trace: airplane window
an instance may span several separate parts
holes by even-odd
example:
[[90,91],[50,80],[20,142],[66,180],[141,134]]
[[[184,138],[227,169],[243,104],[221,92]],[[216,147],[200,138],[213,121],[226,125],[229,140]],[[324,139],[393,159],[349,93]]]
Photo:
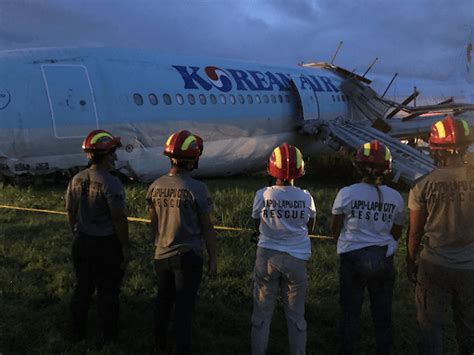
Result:
[[166,105],[170,105],[171,103],[171,96],[168,94],[163,94],[163,98],[164,102]]
[[176,94],[176,99],[178,103],[178,104],[183,105],[184,101],[183,96],[180,94]]
[[141,95],[137,93],[136,92],[133,96],[135,104],[140,106],[143,105],[143,99],[142,95]]
[[247,95],[247,99],[248,103],[252,104],[253,102],[253,97],[251,95]]
[[289,95],[285,95],[286,102],[290,102],[290,98]]
[[269,99],[267,95],[263,95],[263,102],[267,104],[269,103]]
[[226,98],[222,93],[220,96],[220,100],[222,104],[226,104]]
[[[278,99],[281,104],[283,101],[283,99],[281,95],[278,95]],[[312,95],[311,98],[312,100]]]
[[341,100],[340,95],[337,95],[336,97],[338,102],[342,101]]
[[272,95],[270,96],[272,103],[276,103],[276,99],[275,95]]
[[152,93],[148,95],[149,100],[150,104],[155,105],[159,104],[158,103],[158,99],[156,95]]
[[243,95],[238,95],[239,101],[241,104],[244,104],[245,101]]
[[234,104],[236,103],[236,99],[234,95],[230,94],[229,97],[230,102],[233,104]]
[[206,96],[202,94],[200,94],[199,97],[201,104],[206,104]]
[[217,102],[216,98],[214,94],[211,94],[210,96],[210,100],[212,104],[216,104]]
[[255,95],[257,96],[255,98],[256,102],[260,104],[261,103],[261,99],[259,95]]
[[194,95],[192,94],[188,94],[188,102],[192,105],[194,105],[196,101]]

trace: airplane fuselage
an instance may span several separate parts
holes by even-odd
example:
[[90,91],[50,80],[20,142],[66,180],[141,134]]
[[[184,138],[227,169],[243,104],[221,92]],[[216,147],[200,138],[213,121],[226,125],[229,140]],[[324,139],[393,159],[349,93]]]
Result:
[[7,176],[26,174],[37,175],[84,166],[87,162],[81,151],[81,142],[88,132],[97,128],[105,129],[122,138],[124,148],[119,153],[119,166],[122,172],[143,181],[149,181],[166,171],[170,162],[162,154],[163,143],[172,132],[182,129],[190,130],[204,138],[205,146],[199,169],[201,175],[223,176],[264,168],[268,155],[274,146],[286,141],[298,145],[305,154],[312,154],[324,146],[300,135],[296,130],[304,119],[330,120],[338,117],[347,118],[353,114],[340,88],[342,78],[329,70],[297,67],[292,68],[276,67],[252,63],[159,55],[152,53],[102,48],[72,49],[9,50],[0,54],[0,174]]

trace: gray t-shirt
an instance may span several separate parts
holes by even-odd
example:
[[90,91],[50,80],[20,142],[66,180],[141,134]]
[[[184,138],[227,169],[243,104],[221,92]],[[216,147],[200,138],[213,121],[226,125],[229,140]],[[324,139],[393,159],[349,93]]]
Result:
[[474,179],[467,166],[460,167],[439,168],[420,179],[410,191],[408,206],[410,210],[424,211],[427,215],[427,219],[424,229],[425,244],[420,257],[433,263],[453,268],[474,269]]
[[203,247],[201,224],[199,218],[199,214],[204,213],[211,213],[212,209],[212,200],[205,184],[194,179],[187,175],[164,175],[153,182],[149,187],[146,198],[148,205],[154,209],[158,220],[158,226],[155,238],[155,259],[160,259],[167,258],[186,251],[192,250],[201,256]]
[[112,220],[112,215],[120,213],[125,214],[125,196],[122,184],[118,178],[112,175],[108,171],[96,170],[93,166],[80,172],[73,177],[68,186],[66,196],[66,210],[76,217],[76,230],[87,235],[98,236],[103,236],[112,235],[116,233]]

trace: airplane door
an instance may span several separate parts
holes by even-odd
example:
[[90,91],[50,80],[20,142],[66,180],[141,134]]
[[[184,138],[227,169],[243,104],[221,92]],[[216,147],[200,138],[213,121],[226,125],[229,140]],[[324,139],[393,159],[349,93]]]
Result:
[[299,90],[295,82],[291,79],[290,83],[293,94],[297,100],[300,104],[301,118],[305,120],[318,119],[320,118],[320,111],[318,99],[316,95],[313,90]]
[[43,77],[48,98],[54,133],[57,138],[81,138],[87,135],[91,130],[99,127],[97,112],[93,91],[88,72],[86,67],[82,65],[42,65]]

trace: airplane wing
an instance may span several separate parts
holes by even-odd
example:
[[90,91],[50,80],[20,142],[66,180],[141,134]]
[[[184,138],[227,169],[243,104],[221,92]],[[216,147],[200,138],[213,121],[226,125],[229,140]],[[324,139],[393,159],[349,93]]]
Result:
[[412,184],[420,177],[430,172],[435,167],[434,162],[429,155],[425,154],[414,148],[405,144],[401,143],[399,139],[391,137],[375,128],[369,127],[365,124],[361,123],[352,122],[345,120],[336,120],[320,124],[314,120],[306,121],[302,128],[303,132],[315,135],[327,142],[329,146],[338,151],[341,147],[348,147],[356,150],[361,144],[376,139],[383,143],[390,149],[393,159],[393,170],[395,174],[393,178],[394,182],[403,181]]
[[[389,133],[391,137],[396,137],[400,139],[422,138],[426,141],[429,135],[432,124],[444,118],[444,113],[431,113],[431,114],[420,116],[408,121],[403,118],[395,118],[390,120],[391,129]],[[474,127],[474,115],[464,114],[456,117],[464,119],[468,123],[470,127]]]
[[[462,115],[463,119],[467,120],[470,126],[474,126],[474,115],[466,115],[467,112],[474,111],[474,105],[447,101],[436,105],[412,107],[407,105],[413,98],[408,98],[402,104],[381,98],[377,93],[358,78],[347,77],[341,86],[342,91],[349,99],[353,117],[358,117],[363,119],[348,119],[338,118],[330,121],[322,122],[315,120],[306,120],[301,128],[302,132],[312,135],[327,142],[329,146],[337,150],[343,146],[356,149],[363,143],[376,139],[388,146],[391,151],[393,158],[394,181],[402,180],[412,185],[416,179],[431,171],[435,167],[434,162],[429,155],[401,142],[400,139],[427,138],[433,123],[443,118],[444,114]],[[404,111],[404,117],[397,117],[397,113]]]

